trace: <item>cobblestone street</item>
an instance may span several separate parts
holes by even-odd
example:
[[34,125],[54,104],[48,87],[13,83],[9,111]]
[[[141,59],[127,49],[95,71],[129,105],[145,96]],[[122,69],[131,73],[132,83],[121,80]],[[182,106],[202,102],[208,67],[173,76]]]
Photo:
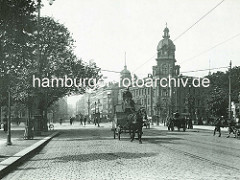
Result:
[[240,141],[234,138],[216,137],[211,133],[206,131],[168,132],[164,126],[157,129],[144,129],[143,140],[143,144],[139,144],[137,140],[130,142],[129,134],[122,134],[122,140],[113,139],[113,133],[110,129],[110,125],[98,128],[94,126],[90,125],[83,127],[76,124],[73,128],[69,127],[61,128],[59,136],[53,139],[37,154],[3,179],[16,179],[20,180],[37,179],[63,180],[74,179],[86,179],[90,180],[95,179],[239,179],[240,175],[240,169],[239,165],[240,159]]

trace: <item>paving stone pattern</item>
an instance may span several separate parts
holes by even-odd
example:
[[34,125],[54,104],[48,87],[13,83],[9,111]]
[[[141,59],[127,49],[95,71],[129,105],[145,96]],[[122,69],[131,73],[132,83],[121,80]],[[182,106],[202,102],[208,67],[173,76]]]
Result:
[[[69,180],[73,179],[90,180],[111,180],[116,179],[131,180],[141,179],[145,180],[174,179],[239,179],[240,175],[240,171],[212,163],[212,161],[207,161],[193,157],[183,153],[169,149],[170,145],[176,143],[162,140],[158,143],[145,139],[152,138],[145,133],[145,137],[143,144],[139,144],[137,140],[131,143],[127,135],[122,135],[123,139],[119,141],[113,138],[112,132],[106,128],[86,129],[75,129],[62,131],[62,134],[52,140],[36,155],[3,179],[31,180],[29,179],[50,180]],[[151,139],[163,138],[156,135]]]

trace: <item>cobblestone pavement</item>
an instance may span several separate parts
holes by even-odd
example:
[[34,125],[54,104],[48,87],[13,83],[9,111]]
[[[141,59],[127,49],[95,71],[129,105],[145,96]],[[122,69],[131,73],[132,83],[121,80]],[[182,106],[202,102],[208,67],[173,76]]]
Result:
[[142,179],[146,180],[153,179],[204,179],[239,179],[240,175],[240,141],[234,138],[216,137],[207,132],[167,132],[165,127],[156,129],[144,129],[143,140],[143,144],[139,144],[137,140],[130,142],[129,134],[122,134],[122,140],[113,139],[113,132],[106,126],[98,128],[93,126],[89,126],[78,128],[76,124],[74,128],[66,130],[62,129],[60,135],[52,140],[36,155],[3,179],[10,179],[25,180],[32,179],[55,180],[85,179],[89,180],[116,179]]
[[43,136],[34,137],[34,139],[28,140],[24,140],[23,137],[25,129],[24,124],[19,125],[21,126],[16,126],[14,123],[12,126],[11,135],[11,139],[12,145],[6,145],[7,139],[7,133],[4,132],[3,129],[4,128],[0,129],[0,162],[12,156],[22,150],[32,145],[42,139],[48,135],[52,134],[52,131],[47,132],[42,135]]

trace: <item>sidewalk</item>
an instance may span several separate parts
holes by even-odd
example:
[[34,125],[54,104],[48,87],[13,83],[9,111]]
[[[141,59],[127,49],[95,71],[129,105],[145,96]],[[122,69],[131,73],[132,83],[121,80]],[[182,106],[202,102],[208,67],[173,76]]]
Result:
[[[186,131],[209,131],[213,132],[213,131],[215,127],[216,126],[204,125],[193,125],[193,129],[186,129]],[[159,124],[159,126],[157,126],[154,122],[154,125],[149,126],[152,128],[158,129],[167,130],[167,126],[162,125],[164,124]],[[228,127],[221,127],[221,131],[223,132],[227,132],[228,131]]]
[[3,129],[0,129],[0,178],[10,171],[19,163],[21,163],[24,159],[28,157],[35,152],[51,139],[53,136],[57,135],[57,131],[51,131],[45,132],[40,136],[36,136],[31,140],[25,140],[23,139],[24,129],[24,125],[19,126],[15,126],[13,125],[11,129],[11,139],[12,145],[6,145],[7,139],[7,133],[4,132]]

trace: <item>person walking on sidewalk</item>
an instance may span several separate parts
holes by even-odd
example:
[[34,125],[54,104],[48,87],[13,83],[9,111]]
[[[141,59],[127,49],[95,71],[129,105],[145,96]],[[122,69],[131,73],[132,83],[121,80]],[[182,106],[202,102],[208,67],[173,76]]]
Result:
[[232,119],[229,124],[228,130],[228,134],[227,138],[229,138],[231,133],[235,134],[235,138],[236,137],[235,130],[236,132],[235,128],[235,124],[236,125],[234,121]]
[[87,119],[86,115],[85,117],[84,115],[84,125],[86,125]]
[[83,125],[83,118],[84,118],[82,114],[80,117],[80,125]]
[[221,137],[221,118],[219,118],[216,120],[215,127],[213,135],[215,136],[216,131],[220,132],[219,133],[219,137]]
[[7,115],[5,115],[3,119],[3,129],[6,134],[7,131],[7,121],[8,123]]

